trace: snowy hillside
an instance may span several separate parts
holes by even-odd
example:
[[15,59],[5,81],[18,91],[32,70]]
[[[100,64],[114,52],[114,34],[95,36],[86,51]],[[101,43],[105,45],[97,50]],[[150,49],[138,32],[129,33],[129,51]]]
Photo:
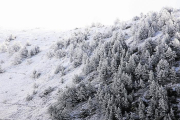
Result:
[[60,120],[89,119],[94,120],[98,119],[105,120],[135,120],[156,119],[175,120],[180,118],[180,80],[179,82],[180,74],[179,64],[180,58],[180,10],[169,8],[164,8],[159,13],[151,12],[146,15],[136,16],[132,20],[125,22],[117,22],[112,26],[104,26],[100,24],[94,25],[90,27],[63,32],[38,29],[15,31],[0,29],[0,119],[4,119],[23,120],[27,119],[36,120],[45,120],[54,119]]
[[[49,115],[47,113],[47,109],[51,104],[55,102],[58,96],[58,92],[67,88],[73,85],[72,80],[73,76],[81,73],[83,65],[74,68],[73,64],[70,60],[70,54],[82,54],[80,53],[71,51],[71,46],[63,50],[66,51],[65,57],[61,57],[61,53],[60,53],[54,57],[49,57],[54,48],[59,41],[67,40],[72,37],[74,33],[84,31],[84,29],[75,30],[64,32],[51,31],[39,29],[34,29],[26,31],[6,31],[2,29],[0,44],[1,53],[0,54],[1,68],[4,72],[0,74],[0,107],[0,118],[3,119],[44,119],[42,120],[49,119]],[[20,52],[25,48],[30,51],[36,47],[39,47],[39,51],[37,55],[29,56],[20,59],[19,56]],[[90,29],[89,34],[95,33],[96,31],[105,32],[107,28],[103,27],[99,28],[94,28]],[[64,72],[65,76],[60,73],[56,74],[55,72],[59,65],[65,68]],[[33,72],[36,71],[41,75],[37,78],[33,78]],[[93,38],[92,36],[88,36],[88,43],[93,44],[92,40]],[[48,89],[52,88],[53,93],[46,95],[45,91],[50,90]],[[32,100],[26,100],[28,96],[33,97]],[[19,63],[15,60],[21,61]],[[17,62],[14,66],[14,62]],[[9,41],[9,39],[13,39]],[[16,51],[14,50],[19,49]]]

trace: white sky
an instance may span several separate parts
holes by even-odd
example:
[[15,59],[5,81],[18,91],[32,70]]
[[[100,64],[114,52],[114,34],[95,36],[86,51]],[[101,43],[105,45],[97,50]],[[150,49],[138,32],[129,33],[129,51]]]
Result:
[[64,30],[73,29],[77,27],[84,27],[91,24],[93,22],[100,22],[103,24],[108,25],[113,24],[116,18],[118,18],[122,21],[131,19],[133,16],[140,15],[141,12],[146,13],[149,11],[159,11],[163,6],[168,6],[180,9],[180,0],[0,0],[0,27],[8,29],[18,29],[37,28],[41,27],[51,29],[59,29]]

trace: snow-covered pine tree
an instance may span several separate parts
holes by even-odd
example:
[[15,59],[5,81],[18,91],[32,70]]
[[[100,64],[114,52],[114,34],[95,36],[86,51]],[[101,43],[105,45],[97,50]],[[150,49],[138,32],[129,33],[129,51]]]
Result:
[[141,78],[140,80],[139,84],[140,82],[140,87],[143,88],[145,87],[145,84],[143,80]]
[[154,72],[152,70],[149,72],[149,80],[147,80],[151,83],[154,79],[155,81]]
[[167,60],[170,64],[171,66],[175,60],[176,56],[176,52],[172,51],[173,50],[169,47],[165,54],[166,61]]
[[146,119],[145,118],[145,116],[144,109],[145,111],[145,106],[142,100],[140,98],[139,102],[140,100],[138,109],[139,113],[138,111],[139,115],[139,118],[142,120]]
[[152,118],[153,116],[153,111],[154,113],[153,109],[152,104],[149,104],[148,108],[147,106],[147,115],[146,113],[147,117],[148,117]]
[[176,83],[178,78],[176,74],[176,72],[174,68],[170,68],[172,69],[169,69],[169,76],[168,77],[171,83]]
[[141,76],[143,71],[142,72],[142,67],[141,63],[139,63],[135,70],[135,74],[137,79],[140,79]]
[[130,56],[129,61],[126,67],[128,73],[132,74],[134,71],[136,67],[136,64],[134,59],[134,55],[132,56]]
[[148,37],[154,37],[155,33],[155,32],[153,28],[154,27],[150,27],[148,33]]

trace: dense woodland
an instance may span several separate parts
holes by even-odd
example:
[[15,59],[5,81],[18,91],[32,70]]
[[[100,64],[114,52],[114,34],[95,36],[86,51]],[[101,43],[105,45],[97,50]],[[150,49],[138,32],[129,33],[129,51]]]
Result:
[[[82,65],[84,65],[83,71],[80,75],[76,75],[73,79],[75,85],[60,94],[56,103],[49,108],[49,113],[54,120],[85,119],[90,119],[95,115],[96,119],[107,120],[176,120],[180,119],[180,108],[179,104],[180,100],[180,75],[178,70],[180,58],[180,20],[173,13],[178,10],[171,8],[164,8],[159,12],[149,12],[148,14],[134,17],[130,23],[126,22],[122,23],[117,21],[110,29],[107,33],[98,33],[93,36],[94,44],[88,44],[88,39],[90,35],[87,28],[85,32],[75,33],[72,37],[56,44],[54,48],[54,51],[48,54],[49,57],[57,56],[55,54],[63,56],[63,51],[71,45],[71,51],[78,51],[76,52],[71,52],[70,58],[75,67]],[[132,44],[127,44],[128,39],[132,39]],[[75,114],[72,112],[79,108],[79,112]]]

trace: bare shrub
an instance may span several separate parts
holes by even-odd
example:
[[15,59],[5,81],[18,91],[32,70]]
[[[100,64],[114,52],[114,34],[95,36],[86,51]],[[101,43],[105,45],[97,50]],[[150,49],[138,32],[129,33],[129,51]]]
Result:
[[1,64],[0,66],[0,74],[5,72],[6,71],[2,69]]
[[34,86],[34,89],[38,88],[38,84],[34,83],[33,88]]
[[54,88],[50,87],[46,88],[48,89],[44,89],[46,90],[38,96],[42,97],[40,98],[45,97],[50,94],[50,93],[54,91]]
[[0,52],[2,53],[7,52],[7,48],[8,49],[6,44],[4,43],[0,45]]
[[28,56],[28,51],[26,47],[21,48],[19,51],[19,55],[20,53],[21,58],[27,58]]
[[31,101],[33,99],[33,95],[29,95],[29,93],[26,98],[26,101]]
[[26,43],[26,46],[31,46],[31,45],[28,40]]
[[59,41],[50,48],[54,49],[54,51],[56,51],[60,49],[64,48],[64,42],[63,41]]
[[78,75],[74,75],[73,82],[76,84],[80,83],[83,79],[83,77]]
[[11,46],[9,46],[8,51],[9,54],[12,55],[16,52],[18,52],[21,48],[21,44],[18,42],[15,43]]
[[5,40],[8,42],[9,42],[16,39],[16,37],[11,34],[8,39]]
[[47,53],[47,57],[50,58],[54,57],[55,55],[53,51],[48,51]]
[[39,46],[35,46],[29,51],[28,52],[28,57],[31,57],[39,53],[40,51],[40,50]]
[[20,55],[18,54],[16,54],[13,61],[12,62],[13,65],[17,65],[22,63],[22,59]]
[[62,65],[58,65],[55,70],[54,73],[55,74],[57,74],[61,72],[62,75],[64,75],[64,71],[65,69]]
[[37,79],[40,77],[41,73],[35,70],[32,72],[32,78]]
[[37,94],[37,90],[33,90],[33,95]]
[[31,60],[27,60],[27,65],[29,65],[33,63],[34,62],[30,59]]
[[62,58],[66,56],[66,52],[62,50],[57,50],[55,54],[56,58]]

